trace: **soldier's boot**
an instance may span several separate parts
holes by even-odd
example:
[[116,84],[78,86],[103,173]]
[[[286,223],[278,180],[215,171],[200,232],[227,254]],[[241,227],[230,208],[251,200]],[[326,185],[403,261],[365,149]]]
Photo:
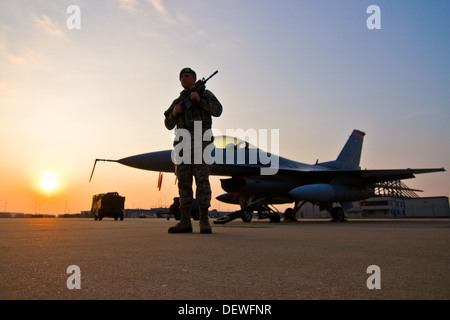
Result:
[[181,212],[181,218],[179,223],[178,223],[174,226],[169,228],[168,231],[170,233],[192,233],[191,214],[191,209],[186,209],[184,208],[180,210]]
[[200,228],[200,233],[202,233],[207,234],[212,233],[212,229],[209,223],[208,210],[208,208],[201,208],[199,209],[200,213],[200,222],[199,220]]

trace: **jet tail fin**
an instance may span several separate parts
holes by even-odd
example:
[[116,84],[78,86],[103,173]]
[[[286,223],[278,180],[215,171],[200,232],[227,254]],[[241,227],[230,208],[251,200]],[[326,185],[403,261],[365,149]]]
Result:
[[339,169],[360,169],[360,161],[363,143],[365,133],[361,131],[355,129],[349,138],[335,161],[320,163],[320,165],[334,168]]

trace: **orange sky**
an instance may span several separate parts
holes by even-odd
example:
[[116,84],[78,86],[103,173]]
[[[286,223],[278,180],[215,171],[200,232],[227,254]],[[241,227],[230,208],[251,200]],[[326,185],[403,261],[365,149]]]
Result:
[[[371,169],[419,168],[450,167],[449,123],[450,45],[448,16],[449,2],[377,1],[382,15],[381,30],[369,30],[366,25],[368,3],[353,1],[338,4],[334,1],[279,1],[275,2],[245,1],[130,1],[87,1],[17,1],[0,3],[0,147],[2,159],[0,163],[0,211],[59,214],[66,212],[74,213],[90,209],[92,194],[116,191],[126,197],[126,208],[145,208],[170,205],[177,193],[173,174],[165,174],[162,191],[156,189],[158,173],[142,171],[112,163],[99,163],[92,182],[88,182],[95,158],[119,159],[132,155],[171,148],[171,133],[163,126],[163,113],[181,90],[177,75],[183,67],[191,66],[201,78],[219,69],[219,73],[207,83],[224,107],[222,117],[215,119],[212,126],[224,132],[228,129],[280,129],[280,155],[305,163],[334,160],[353,129],[366,131],[361,167]],[[405,182],[408,186],[424,190],[423,196],[450,196],[450,180],[447,172],[424,175]],[[55,172],[59,186],[51,192],[38,187],[45,171]],[[80,29],[69,29],[67,9],[72,3],[80,7]],[[212,177],[213,198],[223,193],[217,177]],[[234,208],[213,200],[212,207],[221,210]]]

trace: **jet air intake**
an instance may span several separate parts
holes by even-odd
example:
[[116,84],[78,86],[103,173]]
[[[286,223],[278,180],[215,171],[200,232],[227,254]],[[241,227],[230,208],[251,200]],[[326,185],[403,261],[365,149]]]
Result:
[[375,194],[372,189],[366,187],[358,186],[334,184],[326,184],[320,183],[301,186],[293,189],[289,193],[295,200],[305,200],[311,202],[331,202],[356,201],[366,199],[371,197]]

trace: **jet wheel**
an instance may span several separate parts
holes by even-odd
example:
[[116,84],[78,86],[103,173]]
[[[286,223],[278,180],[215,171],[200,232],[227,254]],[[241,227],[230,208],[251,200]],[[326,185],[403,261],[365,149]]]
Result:
[[294,209],[290,208],[287,208],[284,213],[285,219],[287,221],[294,221],[296,220],[295,216]]
[[336,207],[332,209],[332,217],[334,221],[339,222],[343,222],[345,221],[345,217],[344,210],[340,207]]
[[270,215],[269,219],[271,223],[279,223],[281,219],[280,220],[280,215],[276,213],[272,213],[274,214]]
[[242,216],[243,223],[244,222],[249,222],[251,221],[253,216],[251,211],[246,211]]

